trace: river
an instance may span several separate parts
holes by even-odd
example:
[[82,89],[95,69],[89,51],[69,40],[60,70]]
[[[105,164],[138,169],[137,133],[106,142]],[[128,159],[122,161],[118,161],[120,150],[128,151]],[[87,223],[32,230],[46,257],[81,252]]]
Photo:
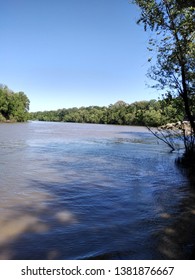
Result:
[[0,124],[0,259],[126,259],[192,259],[192,249],[194,245],[194,231],[193,222],[195,218],[195,195],[193,184],[185,174],[175,164],[176,153],[170,153],[165,144],[161,143],[145,128],[141,127],[43,122],[30,122],[18,124]]

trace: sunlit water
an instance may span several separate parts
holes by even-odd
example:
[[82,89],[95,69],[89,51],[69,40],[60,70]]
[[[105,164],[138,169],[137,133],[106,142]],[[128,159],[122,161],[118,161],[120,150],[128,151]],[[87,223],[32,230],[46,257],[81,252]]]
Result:
[[[175,166],[175,159],[178,155],[174,153],[170,153],[167,147],[158,141],[143,127],[113,126],[85,124],[31,122],[24,124],[0,124],[0,259],[156,259],[168,259],[191,258],[191,250],[194,244],[191,238],[193,233],[190,228],[191,222],[195,218],[194,197],[193,187],[186,176]],[[181,232],[181,223],[184,229]]]

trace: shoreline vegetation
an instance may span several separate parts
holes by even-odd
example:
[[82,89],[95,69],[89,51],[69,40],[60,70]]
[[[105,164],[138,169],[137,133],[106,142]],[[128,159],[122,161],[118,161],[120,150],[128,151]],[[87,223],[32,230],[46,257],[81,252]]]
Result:
[[114,104],[109,105],[108,107],[104,106],[97,106],[81,107],[79,108],[75,107],[66,109],[66,108],[56,110],[44,111],[33,112],[29,113],[29,120],[50,121],[59,122],[88,123],[101,124],[128,125],[147,126],[156,127],[161,126],[167,123],[171,123],[181,121],[185,118],[182,111],[177,108],[178,99],[174,99],[170,100],[168,98],[163,100],[158,100],[153,99],[149,101],[139,101],[129,104],[122,101],[118,101]]
[[120,100],[115,103],[108,106],[96,106],[64,108],[56,110],[29,112],[30,101],[24,92],[15,92],[9,89],[6,85],[0,84],[0,122],[6,123],[25,122],[29,120],[46,121],[61,122],[84,123],[101,124],[124,125],[128,125],[152,127],[158,127],[168,129],[174,128],[174,124],[188,123],[186,120],[185,111],[182,105],[182,101],[180,97],[173,98],[169,96],[165,98],[157,100],[156,99],[137,101],[130,104]]

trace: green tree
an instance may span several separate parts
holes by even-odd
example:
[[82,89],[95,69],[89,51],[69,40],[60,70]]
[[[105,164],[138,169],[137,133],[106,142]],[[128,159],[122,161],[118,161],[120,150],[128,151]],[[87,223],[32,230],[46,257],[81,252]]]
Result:
[[22,122],[27,121],[28,117],[28,113],[29,107],[30,102],[27,96],[22,92],[15,93],[12,91],[8,89],[8,87],[0,85],[0,121],[15,121]]
[[20,93],[14,93],[10,101],[10,107],[9,114],[9,118],[19,122],[23,122],[28,120],[28,116],[29,104],[30,102],[26,95],[22,92],[18,92]]
[[[154,65],[152,65],[147,75],[158,83],[154,86],[166,91],[165,92],[165,96],[179,97],[182,102],[182,107],[185,115],[191,125],[193,138],[185,151],[193,154],[194,150],[195,124],[194,108],[195,82],[195,32],[194,28],[195,24],[195,6],[193,1],[169,0],[136,0],[131,2],[136,4],[140,7],[141,13],[138,23],[142,23],[145,30],[150,29],[154,35],[149,41],[149,51],[154,51],[156,55],[156,61]],[[152,61],[151,57],[148,61]]]

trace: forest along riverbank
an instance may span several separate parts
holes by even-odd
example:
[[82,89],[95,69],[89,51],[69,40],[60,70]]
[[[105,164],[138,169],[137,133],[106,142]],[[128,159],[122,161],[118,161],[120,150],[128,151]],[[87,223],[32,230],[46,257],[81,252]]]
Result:
[[112,259],[190,259],[194,242],[192,238],[194,231],[193,223],[195,211],[193,182],[174,164],[177,153],[170,153],[166,146],[159,142],[144,127],[116,126],[85,124],[29,122],[21,124],[0,124],[0,214],[0,259],[87,259],[91,258]]

